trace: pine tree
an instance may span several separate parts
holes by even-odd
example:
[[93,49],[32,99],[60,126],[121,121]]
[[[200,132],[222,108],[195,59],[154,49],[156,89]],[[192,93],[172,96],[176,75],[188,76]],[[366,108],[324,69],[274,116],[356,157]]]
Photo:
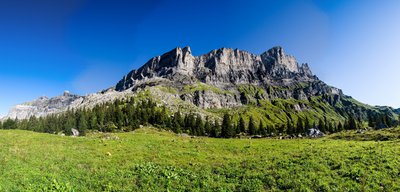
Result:
[[96,111],[92,111],[88,114],[90,115],[89,120],[89,129],[94,130],[96,130],[98,127],[97,116],[95,112]]
[[196,120],[195,127],[196,125],[196,135],[201,136],[205,135],[204,130],[204,124],[202,119],[200,115],[197,115]]
[[235,135],[235,131],[233,126],[232,125],[231,119],[229,115],[229,114],[225,113],[227,114],[224,114],[223,120],[221,128],[221,136],[225,138],[229,138],[234,136]]
[[239,123],[238,124],[238,128],[240,132],[245,133],[246,131],[246,127],[245,122],[242,116],[240,116]]
[[306,132],[304,132],[304,127],[302,118],[300,117],[299,116],[297,123],[297,132],[302,133],[302,134]]
[[338,126],[337,131],[343,131],[343,127],[342,122],[339,122]]
[[185,115],[185,130],[189,131],[191,133],[189,134],[195,135],[196,125],[195,118],[193,113],[192,113]]
[[179,133],[181,132],[181,128],[183,125],[183,121],[180,111],[178,111],[174,114],[172,122],[172,127],[173,125],[172,129],[174,132]]
[[233,125],[233,129],[235,133],[235,135],[240,134],[239,128],[238,125],[239,124],[233,123],[232,127]]
[[209,117],[207,115],[206,120],[204,127],[205,135],[211,135],[211,130],[212,128]]
[[212,138],[213,137],[218,137],[220,136],[221,128],[220,124],[219,124],[218,120],[215,120],[215,121],[210,134]]
[[16,129],[16,120],[14,120],[10,118],[8,118],[3,124],[3,129]]
[[372,115],[368,115],[368,126],[372,128],[375,128],[376,126],[376,122],[374,121],[374,117]]
[[308,129],[312,128],[311,127],[310,121],[307,116],[305,120],[304,131],[302,132],[306,133],[308,130]]
[[273,134],[273,130],[272,125],[268,125],[267,123],[266,127],[267,131],[266,129],[267,133],[267,135],[272,135]]
[[261,119],[259,123],[259,127],[258,131],[260,135],[265,136],[266,134],[266,130],[262,122],[262,121]]
[[324,121],[323,123],[322,119],[319,119],[318,126],[319,130],[323,132],[327,131],[326,130],[326,127]]
[[348,128],[351,129],[356,129],[357,128],[357,124],[355,119],[353,115],[350,115],[348,123]]
[[287,128],[286,133],[290,135],[294,133],[292,124],[290,119],[287,120],[286,130]]
[[115,110],[115,114],[114,114],[115,116],[116,124],[119,129],[122,129],[125,125],[124,121],[125,119],[124,113],[123,113],[121,108],[120,106],[116,106]]
[[77,122],[77,128],[79,132],[79,134],[83,136],[86,135],[86,132],[88,128],[88,124],[85,111],[81,111],[78,116],[79,116],[79,118]]
[[376,125],[375,128],[378,129],[385,128],[386,124],[385,126],[383,118],[380,114],[378,117],[378,114],[375,118]]
[[251,135],[255,135],[256,133],[256,128],[253,117],[251,116],[250,115],[249,124],[249,134]]
[[168,120],[166,119],[168,119],[167,114],[167,110],[165,106],[163,106],[160,114],[160,121],[159,123],[164,126],[166,125]]
[[103,110],[99,108],[96,114],[97,119],[98,123],[98,129],[101,131],[103,131],[105,126],[105,114],[104,110]]
[[[38,124],[39,124],[37,119],[36,116],[31,116],[28,122],[29,126],[28,124],[28,130],[30,130],[34,131],[38,129]],[[4,124],[3,127],[4,129]]]
[[393,126],[392,121],[389,115],[387,114],[386,113],[384,117],[387,127],[392,127]]

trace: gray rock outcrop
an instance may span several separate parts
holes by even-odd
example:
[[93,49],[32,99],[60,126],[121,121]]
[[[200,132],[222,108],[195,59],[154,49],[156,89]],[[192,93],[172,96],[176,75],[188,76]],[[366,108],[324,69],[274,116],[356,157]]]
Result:
[[32,116],[40,117],[59,112],[59,111],[67,108],[70,106],[76,105],[82,102],[83,98],[82,96],[71,94],[67,91],[65,91],[64,94],[56,97],[50,98],[43,96],[35,100],[14,106],[15,107],[11,108],[8,114],[5,118],[18,119],[26,119]]
[[312,129],[308,129],[307,135],[310,137],[316,138],[320,137],[324,137],[326,135],[318,129],[314,128],[310,128]]
[[80,108],[82,107],[91,108],[98,104],[107,102],[112,101],[119,98],[124,98],[128,94],[132,93],[114,91],[113,89],[109,89],[98,93],[90,94],[86,96],[80,96],[75,94],[71,94],[69,91],[65,91],[62,95],[51,98],[44,96],[32,101],[17,105],[11,108],[6,116],[2,118],[4,120],[9,118],[12,119],[27,119],[33,116],[38,117],[43,117],[51,114],[55,114],[63,112],[69,110]]
[[[312,96],[326,94],[343,95],[341,90],[330,86],[319,80],[311,71],[308,64],[299,64],[293,56],[287,55],[281,47],[275,47],[259,55],[252,54],[248,52],[235,49],[223,48],[198,56],[193,56],[189,47],[181,48],[178,47],[167,53],[153,58],[140,68],[129,73],[120,80],[116,86],[116,91],[135,90],[148,86],[161,85],[178,89],[179,95],[182,100],[189,101],[202,108],[215,108],[234,107],[248,104],[249,102],[268,99],[271,100],[278,98],[286,99],[291,98],[304,100]],[[204,88],[188,93],[184,91],[185,87],[196,85]],[[257,89],[255,93],[247,93],[248,89]],[[205,85],[209,88],[204,89]]]

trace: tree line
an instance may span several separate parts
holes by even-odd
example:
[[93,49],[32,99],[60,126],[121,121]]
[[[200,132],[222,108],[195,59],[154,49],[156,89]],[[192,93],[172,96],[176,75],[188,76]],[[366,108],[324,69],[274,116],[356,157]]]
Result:
[[[61,133],[68,135],[72,134],[71,129],[74,128],[80,132],[80,135],[85,135],[88,130],[95,130],[103,132],[124,131],[131,131],[143,126],[147,126],[151,125],[163,129],[172,131],[176,133],[186,133],[190,135],[228,138],[235,137],[242,135],[248,135],[271,136],[279,134],[297,135],[306,133],[309,128],[317,128],[324,132],[332,133],[348,129],[358,129],[363,127],[361,119],[358,119],[351,115],[343,122],[338,122],[330,121],[325,118],[317,120],[299,117],[295,123],[289,119],[284,124],[267,124],[262,121],[256,122],[252,116],[246,121],[244,117],[239,115],[238,120],[234,121],[232,115],[225,113],[221,122],[219,119],[208,117],[202,117],[201,115],[192,113],[183,114],[179,111],[172,113],[164,106],[159,106],[153,100],[137,101],[133,98],[123,100],[116,100],[113,102],[97,105],[91,109],[87,109],[69,110],[63,113],[49,115],[45,117],[37,118],[33,116],[28,119],[20,120],[8,119],[0,123],[0,129],[19,129],[56,134]],[[388,115],[368,116],[368,123],[369,127],[380,128],[393,126],[397,123],[392,122]]]

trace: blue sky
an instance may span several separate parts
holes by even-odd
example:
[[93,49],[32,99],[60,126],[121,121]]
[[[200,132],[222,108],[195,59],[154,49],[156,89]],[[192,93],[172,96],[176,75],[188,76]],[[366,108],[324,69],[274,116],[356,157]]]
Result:
[[106,1],[102,0],[18,0],[12,1],[0,0],[0,114],[5,114],[12,105],[31,100],[43,95],[50,96],[60,95],[65,90],[84,95],[115,85],[120,78],[131,70],[139,67],[153,56],[159,55],[175,47],[191,46],[193,53],[197,55],[222,47],[238,48],[259,54],[276,45],[283,46],[288,54],[295,55],[300,63],[308,62],[314,73],[327,83],[340,88],[347,94],[365,103],[373,105],[387,105],[400,108],[400,88],[396,86],[400,79],[398,74],[400,67],[400,1],[392,0],[321,0],[275,1],[261,0],[245,1],[231,0],[223,1],[121,0]]

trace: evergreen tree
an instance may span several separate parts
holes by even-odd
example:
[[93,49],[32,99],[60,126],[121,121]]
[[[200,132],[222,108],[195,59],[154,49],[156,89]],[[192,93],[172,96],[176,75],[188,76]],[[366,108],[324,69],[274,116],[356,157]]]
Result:
[[79,118],[77,122],[77,128],[81,136],[82,134],[82,136],[86,135],[86,132],[88,128],[88,124],[85,111],[81,111],[79,114]]
[[9,118],[3,123],[2,127],[3,125],[3,129],[16,129],[16,124],[17,126],[16,120],[14,120],[10,118]]
[[178,111],[174,114],[172,122],[172,127],[173,125],[172,129],[174,132],[179,133],[181,132],[181,128],[183,125],[183,121],[180,111]]
[[136,108],[134,102],[133,104],[134,99],[132,97],[126,107],[126,112],[127,124],[132,131],[138,127],[138,122],[135,111],[136,111]]
[[290,135],[294,133],[293,127],[290,119],[288,119],[287,122],[286,129],[286,133]]
[[3,129],[3,123],[4,122],[0,121],[0,129]]
[[253,117],[251,116],[250,115],[249,124],[249,134],[251,135],[255,135],[256,133],[256,128]]
[[212,125],[211,125],[209,117],[207,115],[204,127],[205,135],[211,135],[211,133]]
[[342,122],[339,122],[337,129],[337,131],[343,131],[343,127]]
[[89,115],[89,129],[94,130],[98,129],[98,125],[96,112],[94,111],[93,111],[89,113],[90,117]]
[[372,128],[375,128],[376,126],[376,122],[374,121],[374,117],[372,115],[368,115],[368,126]]
[[305,134],[304,130],[304,127],[302,118],[300,117],[299,116],[297,123],[297,132],[299,132],[303,134],[304,132]]
[[351,129],[356,129],[357,128],[357,124],[355,119],[353,115],[350,115],[348,123],[348,128]]
[[195,118],[193,113],[189,113],[191,114],[187,114],[185,117],[185,130],[189,131],[190,133],[191,134],[195,134],[195,130],[196,126]]
[[123,113],[121,108],[120,106],[116,106],[115,111],[115,120],[117,121],[114,121],[119,129],[122,129],[125,125],[124,121],[125,119],[124,113]]
[[386,126],[384,123],[383,117],[381,115],[377,115],[375,118],[375,123],[376,121],[375,126],[375,128],[378,129],[385,128]]
[[98,124],[98,128],[100,131],[104,131],[105,123],[105,112],[104,110],[99,108],[98,110],[97,108],[96,116]]
[[227,114],[224,114],[223,120],[221,128],[221,137],[228,138],[233,137],[235,135],[235,131],[233,126],[232,125],[231,119],[229,115],[229,114],[225,113]]
[[163,106],[160,114],[160,119],[159,117],[160,121],[160,124],[164,126],[166,126],[167,122],[169,118],[167,115],[167,110],[165,106]]
[[267,135],[272,135],[273,134],[273,130],[272,125],[267,125],[269,124],[266,125],[267,131]]
[[196,125],[196,135],[201,136],[205,135],[204,130],[204,124],[202,119],[200,115],[197,115],[196,120],[195,127]]
[[308,129],[312,128],[311,127],[310,121],[307,116],[305,120],[304,131],[302,132],[306,133],[308,130]]
[[31,116],[28,122],[29,122],[28,125],[29,123],[28,130],[30,130],[34,131],[38,130],[39,123],[36,117],[35,116]]
[[384,119],[386,120],[384,120],[387,126],[388,127],[392,127],[393,126],[392,121],[389,115],[387,114],[385,114]]
[[265,136],[266,134],[266,130],[263,124],[261,119],[260,119],[258,132],[259,132],[260,135]]
[[245,122],[242,116],[240,116],[239,123],[238,124],[238,128],[240,132],[245,133],[246,133],[246,127]]
[[337,132],[336,128],[337,130],[336,122],[335,121],[332,121],[328,122],[328,127],[327,128],[329,133],[333,133]]
[[318,126],[319,130],[323,132],[326,132],[326,128],[325,123],[321,120],[323,119],[319,119]]
[[220,124],[219,124],[218,120],[215,120],[215,121],[210,134],[212,138],[213,137],[218,137],[220,136],[221,128]]

